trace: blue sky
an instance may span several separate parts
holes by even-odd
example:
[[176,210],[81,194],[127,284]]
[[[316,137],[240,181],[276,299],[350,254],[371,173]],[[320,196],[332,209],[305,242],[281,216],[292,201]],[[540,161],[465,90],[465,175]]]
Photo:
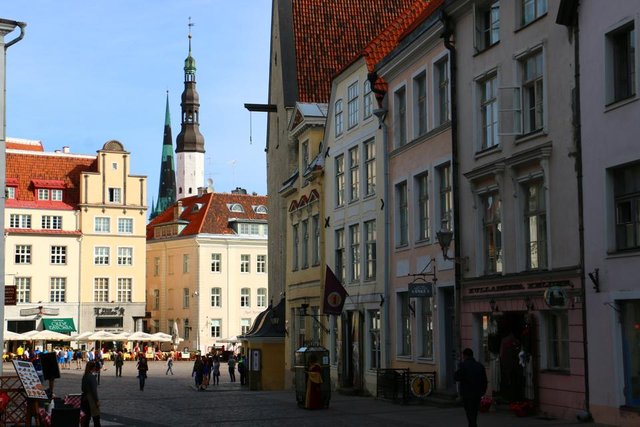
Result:
[[[120,140],[131,154],[132,174],[147,175],[149,199],[157,197],[166,97],[168,89],[174,143],[180,128],[180,98],[183,88],[183,65],[188,52],[188,17],[192,16],[192,53],[197,65],[197,87],[200,97],[200,129],[205,138],[205,178],[213,178],[215,191],[228,192],[238,186],[259,194],[266,194],[266,163],[265,159],[266,113],[248,113],[243,103],[267,103],[271,7],[271,0],[138,0],[1,0],[0,17],[28,23],[25,38],[7,50],[7,137],[42,140],[46,151],[52,151],[68,145],[72,153],[93,154],[109,139]],[[5,39],[10,40],[19,33],[14,32]]]

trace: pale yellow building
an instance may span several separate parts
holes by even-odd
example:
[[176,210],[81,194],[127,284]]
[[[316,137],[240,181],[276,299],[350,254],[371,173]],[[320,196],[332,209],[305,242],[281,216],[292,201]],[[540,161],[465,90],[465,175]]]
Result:
[[5,217],[5,283],[16,288],[16,305],[8,305],[5,310],[6,328],[11,331],[22,332],[35,329],[49,329],[69,333],[99,330],[130,331],[135,330],[135,320],[144,316],[144,269],[139,268],[144,260],[145,245],[146,177],[129,175],[129,155],[118,141],[108,141],[97,155],[72,155],[67,147],[55,152],[45,152],[40,141],[7,139],[7,199]]
[[237,337],[248,332],[257,316],[269,306],[267,270],[267,197],[250,195],[240,188],[231,193],[212,193],[200,188],[200,194],[180,200],[153,219],[147,228],[147,310],[151,316],[147,319],[147,330],[152,333],[159,332],[171,333],[175,324],[182,341],[179,348],[207,352],[214,348],[239,349]]
[[324,157],[320,154],[326,116],[326,104],[304,103],[297,103],[289,124],[290,148],[298,162],[290,177],[283,185],[280,191],[288,210],[287,224],[286,305],[286,313],[288,325],[288,336],[285,342],[285,386],[293,382],[294,352],[304,345],[326,345],[327,319],[321,315],[324,277],[324,222],[322,195],[322,180]]

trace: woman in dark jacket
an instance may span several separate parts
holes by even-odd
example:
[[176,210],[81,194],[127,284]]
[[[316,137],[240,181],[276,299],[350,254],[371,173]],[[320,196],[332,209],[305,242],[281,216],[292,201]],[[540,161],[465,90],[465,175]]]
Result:
[[94,361],[89,361],[86,365],[84,374],[82,378],[81,389],[82,393],[81,402],[81,410],[87,415],[83,420],[83,427],[88,427],[92,418],[94,427],[100,427],[100,404],[97,389],[97,380],[94,371],[96,366]]
[[138,371],[138,377],[140,386],[140,390],[143,391],[144,389],[146,379],[147,375],[148,367],[147,361],[145,355],[142,353],[140,353],[138,359],[137,367]]

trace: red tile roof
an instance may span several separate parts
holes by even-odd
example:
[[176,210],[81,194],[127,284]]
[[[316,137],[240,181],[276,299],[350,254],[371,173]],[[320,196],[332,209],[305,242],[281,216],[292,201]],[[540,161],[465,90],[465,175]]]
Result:
[[31,140],[16,138],[7,137],[6,142],[6,149],[14,149],[19,150],[34,151],[43,152],[44,148],[41,141]]
[[5,233],[16,234],[36,234],[43,235],[41,234],[50,235],[83,235],[79,230],[62,230],[40,229],[35,229],[13,228],[5,228]]
[[[80,173],[86,171],[97,171],[96,159],[88,156],[58,155],[51,155],[22,152],[7,151],[6,160],[6,182],[16,183],[16,199],[6,199],[6,207],[16,207],[54,209],[76,209],[79,201]],[[46,182],[64,182],[63,202],[41,201],[37,200],[33,182],[39,182],[40,179]]]
[[[432,14],[443,4],[444,0],[415,0],[413,4],[407,8],[383,31],[365,47],[362,56],[364,56],[369,72],[373,71],[377,63],[394,50],[398,45],[400,41]],[[383,79],[379,78],[375,86],[379,89],[386,90],[386,84]]]
[[293,25],[298,87],[298,102],[328,102],[330,96],[331,80],[335,73],[357,56],[368,43],[395,19],[405,9],[413,4],[416,0],[293,0]]
[[[261,205],[268,206],[267,196],[258,196],[243,194],[221,193],[208,193],[201,196],[193,196],[182,199],[170,206],[152,220],[147,226],[147,240],[154,240],[154,227],[173,223],[179,221],[188,223],[179,236],[195,235],[200,233],[215,234],[236,234],[231,226],[231,222],[235,220],[254,221],[267,221],[268,215],[256,213],[252,207]],[[231,212],[227,206],[239,203],[245,212]],[[174,213],[180,203],[182,207],[182,211],[176,219]]]

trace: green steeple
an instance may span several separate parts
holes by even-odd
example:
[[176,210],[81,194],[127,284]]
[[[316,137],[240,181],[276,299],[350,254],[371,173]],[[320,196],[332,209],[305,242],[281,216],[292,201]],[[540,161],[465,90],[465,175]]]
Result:
[[174,163],[173,148],[172,134],[171,130],[168,91],[167,92],[164,131],[160,177],[157,203],[152,208],[150,219],[152,219],[174,203],[176,200],[176,183]]

